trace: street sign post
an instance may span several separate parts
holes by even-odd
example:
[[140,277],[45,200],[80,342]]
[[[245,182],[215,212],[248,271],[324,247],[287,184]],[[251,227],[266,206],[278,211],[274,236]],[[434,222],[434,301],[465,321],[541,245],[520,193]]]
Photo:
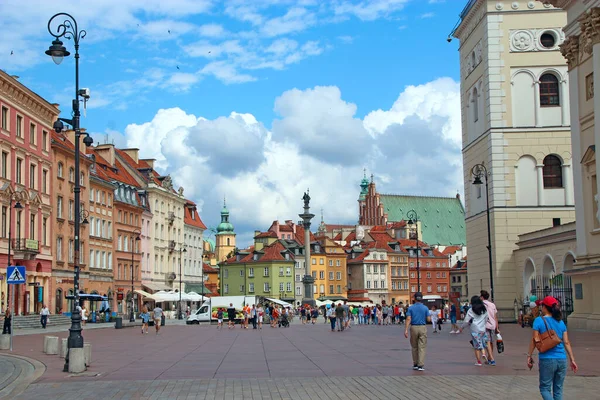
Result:
[[[25,266],[7,266],[7,284],[11,284],[13,285],[20,284],[24,284],[26,280],[26,273]],[[11,297],[11,303],[10,307],[12,316],[11,317],[10,342],[10,351],[14,350],[13,349],[14,313],[14,289],[10,291]]]

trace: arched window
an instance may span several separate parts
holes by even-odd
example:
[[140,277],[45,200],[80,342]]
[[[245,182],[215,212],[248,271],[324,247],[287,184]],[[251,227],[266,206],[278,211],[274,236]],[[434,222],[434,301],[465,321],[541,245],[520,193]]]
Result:
[[477,122],[478,120],[478,112],[479,114],[478,105],[478,93],[477,88],[474,88],[473,93],[473,100],[472,98],[473,106],[473,118],[474,122]]
[[545,73],[547,74],[542,75],[540,79],[539,89],[540,93],[540,106],[560,106],[559,85],[558,78],[554,75],[550,73]]
[[557,156],[553,155],[549,155],[544,158],[543,174],[543,178],[544,188],[563,188],[562,169],[562,162]]
[[58,166],[57,174],[59,178],[63,178],[63,164],[64,163],[60,162],[59,161]]
[[80,185],[83,186],[84,186],[85,176],[86,175],[82,172],[80,176]]
[[75,182],[75,174],[74,169],[72,166],[69,170],[69,181],[71,182]]

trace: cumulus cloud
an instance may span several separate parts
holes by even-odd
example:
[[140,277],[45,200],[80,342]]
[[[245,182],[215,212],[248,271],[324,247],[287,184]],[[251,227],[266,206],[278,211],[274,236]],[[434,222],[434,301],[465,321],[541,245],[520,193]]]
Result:
[[259,121],[251,114],[237,112],[210,120],[188,113],[178,108],[159,110],[152,120],[143,124],[130,124],[125,131],[129,146],[141,148],[141,157],[156,158],[160,173],[171,173],[176,183],[185,187],[185,195],[200,204],[202,217],[209,226],[217,226],[222,198],[226,196],[239,239],[250,239],[255,229],[266,229],[273,220],[297,219],[302,207],[302,193],[310,187],[314,213],[323,208],[326,221],[332,223],[356,223],[358,218],[357,199],[364,167],[374,174],[379,192],[452,196],[462,189],[460,130],[459,85],[450,78],[442,78],[425,84],[406,87],[388,109],[371,111],[364,119],[356,117],[357,106],[344,100],[341,91],[335,86],[288,90],[275,99],[274,106],[278,116],[275,121]]

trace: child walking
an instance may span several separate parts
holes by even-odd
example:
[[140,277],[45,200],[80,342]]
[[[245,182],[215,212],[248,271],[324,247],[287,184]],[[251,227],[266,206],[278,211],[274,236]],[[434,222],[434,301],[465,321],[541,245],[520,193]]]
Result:
[[150,316],[150,315],[146,306],[144,306],[142,310],[142,312],[140,316],[142,320],[142,334],[148,334],[148,327]]
[[488,318],[488,314],[485,306],[482,300],[479,296],[473,296],[471,299],[471,307],[466,314],[460,331],[461,333],[465,326],[470,325],[471,330],[472,344],[474,349],[476,360],[475,366],[482,366],[482,359],[489,365],[495,366],[496,364],[492,354],[486,355],[486,349],[489,338],[487,337],[486,326],[486,322]]
[[430,311],[429,312],[430,317],[433,328],[433,333],[438,333],[438,313],[437,309],[435,305],[432,305],[432,307]]

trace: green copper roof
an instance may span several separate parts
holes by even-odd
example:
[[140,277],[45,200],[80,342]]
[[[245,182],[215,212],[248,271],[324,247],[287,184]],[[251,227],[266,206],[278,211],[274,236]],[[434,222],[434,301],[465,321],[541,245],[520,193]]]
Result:
[[416,211],[421,222],[422,241],[432,245],[455,245],[466,244],[466,235],[464,209],[460,199],[456,197],[435,197],[417,196],[387,195],[381,194],[380,199],[384,206],[384,212],[388,214],[388,222],[392,222],[406,220],[408,211],[412,209]]
[[226,206],[226,203],[224,199],[224,204],[222,209],[221,212],[221,222],[217,227],[217,234],[228,234],[233,233],[234,229],[234,225],[229,222],[229,212]]

